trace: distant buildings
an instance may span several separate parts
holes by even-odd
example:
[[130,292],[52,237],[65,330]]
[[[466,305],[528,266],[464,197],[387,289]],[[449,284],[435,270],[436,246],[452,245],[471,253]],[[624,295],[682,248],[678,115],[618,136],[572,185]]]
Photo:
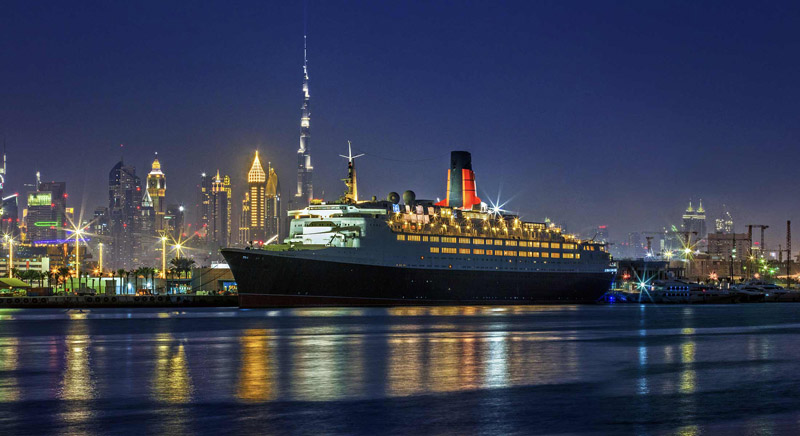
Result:
[[311,163],[310,146],[310,119],[311,115],[310,108],[309,77],[308,72],[307,51],[306,42],[307,38],[304,35],[304,53],[303,76],[303,103],[301,111],[301,121],[300,146],[297,152],[298,163],[297,184],[297,190],[295,196],[295,207],[302,208],[308,205],[313,197],[313,167]]
[[208,218],[206,228],[207,240],[210,245],[217,248],[222,247],[226,247],[229,243],[229,238],[230,232],[229,223],[230,197],[229,199],[230,183],[226,188],[225,180],[231,180],[227,176],[224,178],[220,176],[219,169],[216,174],[212,179],[211,190],[208,197],[207,213],[206,214]]
[[722,206],[725,210],[721,217],[715,220],[715,230],[717,233],[721,233],[725,234],[733,232],[734,224],[733,219],[730,213],[727,209],[725,205]]
[[184,213],[186,208],[180,204],[169,204],[166,208],[164,220],[164,230],[168,236],[176,240],[180,239],[183,235],[185,231],[184,225],[185,221]]

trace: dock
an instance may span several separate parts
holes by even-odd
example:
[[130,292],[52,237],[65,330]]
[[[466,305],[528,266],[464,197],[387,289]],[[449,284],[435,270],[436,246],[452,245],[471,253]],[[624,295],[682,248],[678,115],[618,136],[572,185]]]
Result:
[[219,296],[215,295],[204,295],[184,294],[182,295],[150,295],[146,296],[122,295],[70,296],[18,296],[0,297],[0,309],[7,308],[149,308],[162,307],[166,308],[193,307],[238,307],[238,295]]

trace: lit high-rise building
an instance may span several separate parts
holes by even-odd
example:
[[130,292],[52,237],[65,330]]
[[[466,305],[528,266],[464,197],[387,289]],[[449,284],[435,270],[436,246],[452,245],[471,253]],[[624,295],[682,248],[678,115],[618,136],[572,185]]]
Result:
[[304,36],[304,53],[303,76],[303,104],[301,110],[301,119],[300,146],[297,153],[298,162],[297,185],[297,191],[295,195],[295,207],[300,208],[307,206],[313,197],[313,167],[311,162],[310,147],[310,104],[309,81],[307,55],[306,36]]
[[170,204],[166,207],[166,211],[164,219],[165,223],[165,231],[168,236],[175,240],[180,240],[183,236],[184,230],[184,218],[185,206],[178,204]]
[[37,191],[28,193],[26,222],[27,230],[27,242],[33,244],[55,244],[64,239],[65,235],[64,229],[69,227],[66,215],[66,204],[67,196],[65,182],[40,182]]
[[152,202],[152,205],[155,216],[154,227],[155,232],[160,233],[165,230],[164,218],[166,211],[165,193],[166,189],[165,175],[161,169],[161,165],[157,157],[153,160],[151,171],[147,176],[146,180],[148,193]]
[[249,218],[249,231],[251,240],[263,242],[270,237],[267,234],[267,220],[266,216],[267,196],[267,178],[259,159],[257,151],[252,166],[248,173],[248,192]]
[[228,217],[229,203],[228,191],[226,190],[224,180],[217,169],[216,175],[212,178],[212,189],[209,200],[207,235],[207,239],[209,243],[217,247],[226,247],[228,243],[229,229],[228,225],[229,221]]
[[198,185],[198,197],[196,207],[195,207],[198,219],[197,226],[197,231],[200,237],[209,240],[208,235],[208,230],[210,222],[211,198],[212,193],[213,177],[204,172],[201,175],[200,182]]
[[239,227],[238,231],[239,237],[239,244],[244,245],[248,245],[252,240],[250,237],[250,215],[249,196],[249,192],[245,192],[243,197],[242,204],[241,213],[239,219]]
[[111,244],[108,257],[108,265],[114,269],[120,268],[131,269],[138,267],[140,251],[140,233],[141,217],[139,213],[143,198],[143,192],[140,179],[135,172],[135,167],[125,165],[121,159],[112,169],[109,174],[109,222],[111,238]]
[[727,234],[733,232],[734,223],[732,217],[730,213],[727,209],[725,205],[723,205],[724,211],[721,217],[715,220],[715,231],[718,233]]
[[683,215],[682,230],[683,234],[688,234],[689,242],[692,245],[704,240],[707,234],[706,227],[706,216],[701,199],[699,206],[695,211],[690,200],[688,207]]

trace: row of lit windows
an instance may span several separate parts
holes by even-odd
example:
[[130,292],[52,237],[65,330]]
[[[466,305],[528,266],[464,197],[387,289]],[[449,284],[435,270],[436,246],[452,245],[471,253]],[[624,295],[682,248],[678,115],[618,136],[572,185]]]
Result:
[[458,249],[451,247],[430,247],[430,253],[459,254],[490,255],[500,256],[542,258],[555,258],[576,259],[580,259],[580,254],[569,253],[528,252],[526,251],[500,250],[493,250],[475,249],[471,250],[467,248],[462,248]]
[[[517,247],[515,246],[534,248],[544,248],[573,250],[577,248],[577,244],[571,243],[557,243],[526,241],[506,240],[478,239],[480,238],[448,237],[397,234],[397,241],[434,242],[438,242],[454,244],[462,244],[485,245],[506,246]],[[594,246],[584,246],[584,250],[595,251]]]

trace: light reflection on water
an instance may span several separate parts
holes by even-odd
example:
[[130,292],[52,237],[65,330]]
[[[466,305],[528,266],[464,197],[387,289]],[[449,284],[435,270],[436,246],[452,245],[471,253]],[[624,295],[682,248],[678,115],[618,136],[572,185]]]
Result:
[[[731,423],[756,433],[779,433],[783,422],[764,416],[743,419],[739,410],[755,411],[754,404],[769,399],[772,414],[787,413],[792,426],[800,420],[791,407],[800,408],[800,400],[790,396],[777,403],[773,397],[776,391],[790,393],[800,386],[799,353],[795,345],[800,329],[793,307],[774,305],[780,316],[764,316],[763,309],[746,307],[595,307],[436,307],[380,309],[351,309],[128,311],[16,311],[2,314],[0,325],[0,427],[26,421],[26,401],[56,401],[49,424],[54,433],[77,434],[108,433],[99,423],[138,413],[152,417],[148,424],[129,418],[126,425],[140,426],[140,433],[188,433],[223,429],[226,414],[239,414],[241,432],[260,431],[243,424],[294,418],[312,425],[333,419],[317,406],[334,402],[337,413],[355,413],[362,401],[369,401],[373,425],[398,425],[409,420],[414,434],[443,432],[420,427],[429,419],[448,421],[447,429],[457,433],[527,431],[581,433],[600,428],[610,433],[619,431],[618,422],[634,423],[636,433],[725,434],[709,416],[716,417],[730,430]],[[359,433],[357,424],[340,424],[332,433]],[[282,403],[281,413],[273,414],[265,406]],[[574,403],[598,412],[589,414],[572,408]],[[542,424],[535,416],[557,417]],[[28,430],[42,424],[31,417]],[[504,422],[502,429],[486,424]]]

